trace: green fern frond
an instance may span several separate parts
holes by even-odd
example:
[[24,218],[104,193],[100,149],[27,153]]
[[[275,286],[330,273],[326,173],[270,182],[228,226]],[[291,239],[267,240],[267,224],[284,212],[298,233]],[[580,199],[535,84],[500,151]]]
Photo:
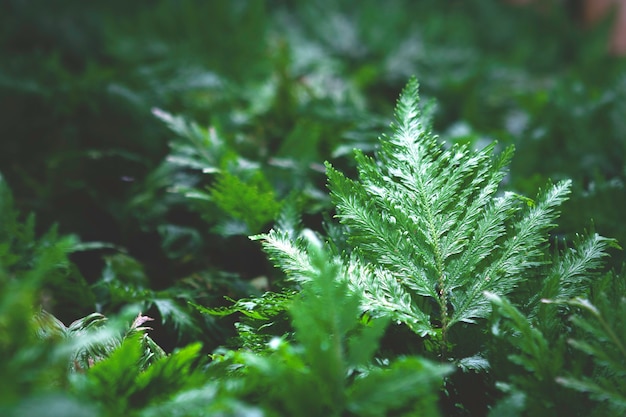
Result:
[[238,313],[240,313],[249,318],[256,320],[268,320],[287,310],[287,306],[291,302],[294,292],[288,291],[283,293],[267,292],[260,297],[250,298],[245,298],[235,301],[227,297],[225,298],[235,303],[230,306],[214,308],[210,308],[191,303],[192,306],[202,313],[220,317]]
[[438,332],[429,325],[429,315],[418,306],[411,294],[397,279],[393,274],[382,268],[373,269],[369,266],[364,266],[356,257],[352,257],[347,265],[347,276],[352,290],[362,293],[362,305],[365,310],[377,314],[382,314],[389,317],[395,321],[404,323],[416,333],[423,337],[427,335],[434,336]]
[[209,416],[251,416],[249,417],[264,416],[263,412],[260,408],[248,405],[237,399],[218,389],[219,384],[214,381],[211,381],[201,387],[183,390],[176,393],[164,401],[154,402],[138,412],[136,415],[140,417],[186,417]]
[[239,299],[235,301],[226,296],[226,299],[234,303],[230,306],[214,308],[209,308],[190,303],[194,307],[201,313],[219,317],[235,314],[241,315],[241,321],[235,323],[238,335],[237,344],[246,349],[257,352],[267,351],[267,346],[271,339],[282,336],[281,329],[281,324],[286,323],[287,312],[292,302],[296,292],[292,290],[286,290],[282,292],[267,292],[260,297]]
[[550,348],[549,343],[540,330],[536,328],[528,321],[527,317],[518,310],[510,301],[493,293],[485,292],[485,298],[494,305],[499,317],[506,319],[504,322],[496,322],[492,329],[495,335],[499,337],[503,336],[503,333],[508,332],[510,337],[515,337],[517,349],[509,355],[509,359],[515,363],[524,367],[527,371],[535,373],[535,379],[538,381],[545,381],[550,379],[554,374],[555,365],[558,370],[557,362],[553,361],[553,355],[550,354]]
[[170,143],[172,150],[171,154],[166,158],[168,163],[208,173],[220,172],[221,162],[227,152],[225,144],[223,140],[214,129],[204,129],[196,123],[187,121],[186,119],[180,116],[176,116],[160,109],[153,109],[153,114],[162,121],[175,133],[181,137],[187,139],[187,141],[174,141]]
[[[539,283],[533,283],[535,289],[525,304],[526,310],[529,314],[529,318],[537,322],[550,340],[556,340],[561,337],[564,330],[570,327],[563,322],[563,309],[559,302],[575,298],[588,296],[590,287],[594,285],[598,279],[604,265],[603,261],[608,255],[607,250],[612,247],[618,247],[615,240],[602,237],[595,233],[585,236],[577,236],[571,247],[567,248],[555,257],[552,264],[545,274],[545,278]],[[558,302],[547,302],[551,300]]]
[[41,339],[48,340],[53,339],[65,344],[65,348],[69,350],[68,368],[73,371],[83,372],[111,355],[126,339],[137,336],[139,337],[139,343],[143,348],[142,369],[154,361],[166,356],[162,348],[151,339],[146,332],[152,329],[143,325],[147,322],[154,319],[138,314],[130,325],[124,322],[134,313],[130,309],[112,321],[100,313],[93,313],[76,320],[66,327],[60,320],[44,310],[40,311],[35,317],[38,328],[38,334]]
[[604,258],[608,256],[607,250],[617,245],[615,240],[603,237],[595,233],[585,237],[577,236],[573,246],[566,251],[557,262],[555,262],[550,270],[539,294],[544,299],[550,299],[563,300],[581,296],[588,291],[589,281],[593,276],[593,271],[602,267]]
[[593,300],[578,297],[566,302],[571,306],[580,308],[581,313],[572,314],[571,321],[576,329],[580,330],[580,335],[569,339],[569,344],[592,359],[594,366],[594,373],[585,375],[561,375],[557,380],[560,384],[577,391],[585,393],[598,402],[598,412],[594,415],[623,415],[626,411],[626,299],[624,295],[626,287],[626,280],[621,276],[616,276],[609,274],[594,286]]
[[564,181],[553,186],[545,193],[539,197],[538,202],[527,209],[519,220],[512,216],[504,220],[509,222],[515,221],[514,229],[504,241],[496,242],[488,259],[489,265],[477,274],[481,278],[475,280],[465,290],[456,292],[457,300],[452,302],[457,307],[451,323],[459,321],[471,321],[476,318],[486,317],[490,310],[489,303],[481,294],[485,291],[497,291],[501,294],[509,294],[524,277],[524,272],[529,269],[541,265],[541,259],[544,252],[544,245],[548,229],[553,226],[553,222],[558,214],[557,209],[565,200],[569,191],[570,181]]
[[311,264],[311,262],[302,239],[293,240],[290,233],[279,230],[272,229],[267,234],[263,234],[251,236],[251,240],[262,240],[263,249],[267,252],[268,258],[280,266],[287,274],[287,276],[300,282],[304,282],[312,279],[315,275],[315,269]]
[[[515,392],[526,396],[526,410],[530,416],[541,412],[547,415],[572,415],[578,412],[583,403],[587,410],[586,415],[598,416],[623,415],[626,410],[626,335],[624,324],[626,313],[626,302],[624,296],[626,282],[623,277],[608,274],[592,283],[591,299],[578,297],[568,300],[543,300],[538,314],[528,317],[505,298],[486,292],[486,297],[494,306],[494,321],[492,332],[499,339],[507,340],[513,349],[507,349],[509,360],[524,370],[507,375]],[[570,251],[564,257],[570,259],[562,269],[564,279],[572,278],[574,285],[581,283],[579,273],[587,275],[586,269],[577,267],[579,260],[588,257],[597,261],[603,256],[597,249],[611,242],[594,235],[584,240],[579,247],[585,249],[578,252]],[[570,317],[570,324],[553,325],[557,316],[557,308],[573,313]],[[586,393],[597,402],[594,408],[588,407],[590,401],[576,392]],[[569,293],[567,285],[565,290],[556,293]]]
[[349,390],[347,408],[355,415],[367,417],[374,417],[390,415],[396,415],[397,410],[406,407],[406,416],[418,415],[423,416],[438,416],[437,397],[432,390],[444,375],[441,367],[417,357],[405,357],[397,360],[388,368],[382,368],[374,369],[368,373],[366,378],[357,379]]
[[[423,115],[420,106],[417,80],[411,79],[399,98],[391,135],[382,137],[375,157],[366,156],[360,151],[355,152],[359,179],[350,179],[326,162],[328,183],[338,220],[344,225],[351,254],[343,259],[345,267],[356,272],[348,275],[353,287],[361,290],[365,305],[371,311],[392,312],[392,317],[405,323],[420,334],[441,334],[444,340],[449,328],[459,322],[472,322],[488,316],[492,305],[484,296],[485,291],[505,295],[510,293],[534,270],[544,263],[547,234],[558,215],[558,208],[569,194],[570,181],[563,181],[549,187],[534,200],[512,193],[496,195],[513,153],[512,147],[495,156],[496,143],[476,151],[461,143],[445,147],[432,132],[429,118]],[[291,276],[303,277],[310,273],[305,248],[289,243],[286,235],[273,231],[261,237],[269,256]]]
[[[534,323],[505,297],[490,293],[485,293],[486,298],[493,303],[494,319],[491,330],[496,339],[504,341],[505,345],[495,346],[495,355],[503,353],[514,367],[502,362],[498,363],[498,368],[507,369],[503,374],[508,381],[499,383],[500,387],[507,387],[503,391],[508,394],[494,409],[490,416],[507,416],[514,411],[503,409],[506,404],[514,405],[515,415],[551,416],[562,415],[577,415],[585,401],[579,396],[556,383],[557,378],[573,359],[567,346],[562,332],[557,340],[544,330],[542,323]],[[502,369],[494,369],[495,375]]]
[[495,197],[498,186],[505,174],[504,169],[513,155],[510,148],[494,159],[495,143],[477,152],[461,144],[446,149],[441,145],[420,113],[417,81],[411,80],[398,101],[392,136],[383,138],[376,160],[357,151],[356,158],[359,171],[359,181],[350,180],[329,166],[328,175],[332,198],[337,207],[337,218],[350,229],[349,241],[363,261],[380,266],[393,274],[398,282],[415,296],[427,297],[437,301],[440,316],[434,320],[445,330],[459,321],[470,322],[488,315],[491,306],[482,294],[487,290],[507,294],[522,280],[524,271],[539,265],[546,233],[557,216],[556,208],[565,200],[569,189],[568,181],[551,186],[533,205],[524,204],[522,199],[513,194]]
[[217,206],[235,219],[243,221],[247,229],[247,234],[258,233],[263,226],[275,218],[280,208],[280,204],[277,200],[274,191],[260,171],[245,180],[227,172],[219,173],[215,184],[211,190],[211,196],[213,201]]
[[112,415],[126,415],[131,411],[143,408],[152,403],[166,400],[171,395],[185,389],[195,388],[205,383],[204,377],[197,369],[201,344],[193,344],[176,351],[170,355],[159,358],[149,366],[144,369],[141,365],[144,353],[140,334],[136,334],[127,338],[105,359],[97,363],[82,374],[75,374],[72,381],[74,389],[81,397],[106,406],[106,410]]

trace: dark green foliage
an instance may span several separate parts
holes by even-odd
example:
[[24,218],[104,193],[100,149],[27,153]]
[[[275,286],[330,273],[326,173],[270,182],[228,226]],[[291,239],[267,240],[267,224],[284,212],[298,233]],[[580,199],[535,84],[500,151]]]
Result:
[[[251,234],[260,232],[263,226],[273,221],[280,207],[268,182],[259,172],[244,182],[232,174],[226,173],[219,175],[211,192],[212,199],[219,208],[228,213],[235,219],[245,222],[244,233]],[[219,234],[229,234],[226,229]]]
[[624,319],[626,312],[626,300],[624,296],[626,288],[624,277],[609,274],[602,280],[594,285],[591,300],[578,297],[570,300],[567,304],[580,309],[571,316],[570,320],[578,331],[576,336],[568,339],[568,343],[575,349],[591,357],[594,365],[594,372],[590,375],[572,375],[560,376],[556,381],[567,387],[587,394],[599,404],[593,415],[619,415],[626,412],[626,387],[624,382],[626,375],[626,335],[624,331]]
[[[137,305],[144,311],[155,311],[162,323],[172,330],[170,336],[180,338],[183,334],[196,340],[200,339],[209,341],[213,341],[219,337],[219,332],[212,328],[209,322],[203,322],[186,304],[192,299],[204,299],[201,293],[188,283],[181,283],[177,286],[157,291],[149,288],[149,281],[141,264],[124,254],[116,254],[105,258],[105,266],[100,280],[94,284],[93,289],[98,297],[100,308],[105,311],[116,311],[130,304]],[[206,337],[202,337],[199,327],[201,322],[209,327]]]
[[566,350],[562,338],[550,341],[539,328],[514,306],[509,301],[494,294],[486,293],[487,298],[494,304],[497,319],[492,328],[494,336],[506,338],[513,346],[507,346],[507,359],[521,368],[512,373],[510,379],[515,389],[509,398],[517,395],[522,404],[517,406],[522,410],[526,410],[527,415],[558,415],[562,414],[575,415],[581,408],[580,401],[576,401],[576,397],[557,385],[555,379],[564,370]]
[[197,362],[201,346],[197,344],[188,346],[169,355],[157,359],[143,371],[142,365],[144,352],[137,336],[130,336],[104,360],[97,363],[84,374],[76,374],[72,380],[72,384],[78,395],[102,405],[105,411],[104,415],[121,415],[126,414],[133,409],[140,409],[154,402],[167,400],[170,396],[182,390],[199,387],[204,380],[197,370]]
[[[49,313],[43,311],[36,316],[38,327],[38,335],[44,339],[54,339],[62,344],[66,344],[72,348],[72,352],[68,362],[68,368],[74,371],[83,372],[108,357],[127,339],[133,338],[137,340],[133,343],[138,345],[142,350],[141,361],[138,362],[139,368],[143,370],[154,361],[162,358],[166,355],[162,348],[155,343],[146,333],[151,328],[143,326],[143,324],[154,319],[138,314],[130,326],[123,324],[119,317],[112,323],[100,313],[94,313],[73,322],[67,327],[61,322]],[[121,316],[127,318],[128,313]]]
[[[2,415],[17,416],[35,416],[51,410],[68,415],[96,415],[92,407],[86,404],[83,399],[70,396],[66,391],[68,384],[68,370],[79,369],[88,362],[86,356],[99,357],[104,352],[91,342],[107,343],[110,339],[84,337],[81,333],[100,319],[99,315],[87,317],[67,328],[58,319],[41,309],[41,304],[45,306],[48,290],[52,284],[73,285],[70,274],[76,272],[68,258],[69,254],[80,246],[73,236],[58,236],[54,229],[39,238],[34,231],[34,216],[29,216],[25,222],[20,221],[18,213],[13,206],[13,199],[6,184],[2,179],[0,187],[0,371],[2,375],[0,386],[0,411]],[[70,288],[60,287],[60,291],[70,294],[77,294]]]
[[291,330],[287,324],[287,310],[296,291],[286,291],[282,293],[274,292],[266,292],[260,297],[238,299],[233,305],[219,308],[209,308],[197,305],[192,305],[199,311],[207,315],[219,317],[240,313],[243,319],[235,323],[238,335],[236,346],[258,352],[265,351],[272,338],[279,337]]
[[[553,310],[548,319],[540,313],[535,319],[529,319],[507,300],[492,294],[486,294],[494,305],[497,319],[492,328],[495,337],[507,339],[513,346],[507,358],[521,369],[509,375],[509,384],[501,386],[509,393],[510,400],[517,398],[515,408],[525,413],[520,415],[555,415],[606,416],[621,415],[624,410],[624,388],[623,384],[624,366],[624,338],[622,332],[624,277],[608,274],[593,284],[593,292],[585,296],[594,298],[602,307],[598,308],[587,298],[577,297],[569,299],[543,300],[545,310]],[[562,320],[559,326],[555,326],[554,315],[564,316],[563,308],[567,308],[569,323]],[[493,416],[508,415],[504,405],[508,399],[491,412]],[[585,354],[592,358],[593,363],[585,362]],[[586,393],[588,397],[574,391]]]
[[367,316],[361,317],[360,296],[349,291],[342,264],[322,248],[320,242],[312,238],[308,242],[311,269],[309,278],[289,309],[294,330],[294,342],[276,338],[269,342],[269,350],[264,356],[243,352],[230,353],[218,359],[228,364],[241,364],[234,375],[244,379],[239,387],[254,403],[258,403],[272,415],[327,416],[351,415],[370,416],[395,415],[438,415],[437,400],[434,389],[450,369],[416,357],[399,358],[383,366],[374,366],[373,358],[388,321],[384,319],[369,320]]
[[[517,366],[509,376],[514,388],[507,400],[520,412],[548,415],[579,412],[585,403],[568,400],[573,396],[555,381],[570,365],[564,335],[570,329],[556,306],[540,302],[547,298],[566,298],[585,294],[614,241],[594,234],[576,239],[573,247],[560,251],[551,260],[547,253],[547,233],[554,225],[559,205],[567,198],[569,182],[563,182],[549,187],[534,200],[512,193],[497,194],[497,188],[504,175],[503,169],[511,156],[507,150],[498,158],[491,157],[495,143],[475,152],[466,145],[442,146],[430,130],[428,119],[422,116],[417,97],[417,82],[413,79],[399,98],[392,135],[382,137],[375,159],[356,151],[359,180],[351,180],[328,164],[329,189],[346,237],[332,246],[343,250],[341,265],[348,285],[363,296],[362,308],[370,314],[388,316],[434,342],[424,341],[425,349],[443,359],[456,359],[459,368],[480,375],[490,371],[490,361],[501,366],[497,345],[489,352],[486,341],[470,344],[465,339],[480,337],[493,304],[497,307],[493,327],[495,335],[509,340],[521,338],[516,347],[520,352],[504,355]],[[296,282],[307,283],[315,281],[315,268],[300,238],[288,227],[287,231],[275,231],[259,236],[271,258]],[[460,395],[459,377],[452,377],[447,388],[451,400]],[[525,313],[506,299],[505,295],[513,296]],[[474,331],[463,323],[474,324]]]
[[[55,309],[57,303],[68,303],[72,305],[71,311],[75,313],[90,309],[95,299],[83,277],[73,264],[68,259],[69,254],[80,249],[81,244],[75,236],[59,236],[56,225],[40,237],[36,236],[35,215],[30,213],[23,222],[15,207],[12,193],[2,176],[0,176],[0,266],[9,277],[24,277],[25,282],[31,280],[30,276],[35,276],[36,287],[46,291],[48,298],[51,293],[58,294],[56,298],[48,300],[46,308]],[[42,298],[46,298],[46,294],[41,294]]]
[[[368,309],[389,314],[406,324],[418,334],[438,338],[445,353],[448,329],[460,322],[472,323],[489,315],[489,302],[483,295],[484,290],[508,295],[525,280],[536,280],[533,275],[542,273],[539,267],[545,264],[546,233],[553,225],[558,208],[568,194],[569,182],[563,182],[549,187],[534,200],[512,193],[496,194],[511,154],[507,149],[497,159],[492,156],[495,144],[475,152],[465,145],[442,146],[431,131],[428,119],[422,116],[417,96],[417,82],[413,79],[399,98],[392,135],[383,137],[375,159],[356,152],[359,181],[350,180],[329,165],[328,174],[331,197],[337,208],[337,216],[345,227],[350,254],[345,260],[360,271],[350,276],[353,286],[364,293]],[[574,291],[586,272],[597,267],[609,242],[598,236],[580,242],[581,248],[570,252],[563,260],[557,260],[543,290],[546,297],[550,291],[563,292]],[[279,233],[264,235],[266,250],[287,273],[307,277],[311,269],[300,249]]]
[[[454,417],[529,415],[616,416],[624,415],[623,280],[620,273],[605,274],[607,267],[620,268],[624,254],[610,236],[625,240],[620,207],[624,205],[624,61],[604,54],[611,18],[590,29],[576,21],[576,2],[542,2],[542,9],[512,6],[509,1],[360,1],[243,1],[163,0],[147,1],[5,0],[0,5],[0,168],[13,187],[13,195],[0,183],[0,415],[15,416],[385,415],[438,415]],[[417,82],[411,81],[398,101],[395,122],[388,128],[394,98],[411,75],[419,77],[424,105],[417,102]],[[257,240],[282,270],[272,269]],[[428,358],[455,366],[436,366]],[[146,318],[154,328],[147,337]]]

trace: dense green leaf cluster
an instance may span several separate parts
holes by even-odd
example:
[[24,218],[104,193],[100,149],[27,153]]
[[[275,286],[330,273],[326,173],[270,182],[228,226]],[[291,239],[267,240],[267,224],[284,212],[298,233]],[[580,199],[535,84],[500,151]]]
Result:
[[[275,338],[266,343],[265,352],[255,353],[243,350],[215,354],[209,365],[201,355],[201,344],[195,343],[168,355],[145,334],[147,317],[139,315],[124,334],[119,335],[119,325],[106,325],[107,319],[96,312],[67,326],[45,311],[35,317],[32,305],[32,288],[22,276],[3,276],[3,281],[17,289],[1,300],[3,363],[4,374],[16,376],[0,398],[0,407],[7,416],[36,415],[46,408],[70,415],[111,416],[123,414],[143,416],[160,415],[167,410],[168,415],[216,415],[221,412],[240,413],[247,415],[341,415],[345,412],[366,416],[384,415],[394,411],[394,415],[438,415],[436,388],[451,368],[415,357],[399,358],[383,365],[376,365],[373,358],[388,321],[383,318],[372,320],[362,316],[359,296],[348,289],[346,280],[340,278],[340,264],[333,261],[317,241],[311,241],[312,279],[294,300],[284,307],[290,313],[295,339]],[[24,311],[5,311],[19,301]],[[55,264],[53,259],[43,258],[36,261],[42,265]],[[59,385],[51,384],[54,362]],[[252,318],[267,318],[267,315],[252,314]],[[24,295],[24,300],[10,301]],[[23,328],[7,327],[22,324]],[[43,339],[37,342],[36,333]]]
[[360,297],[349,289],[340,264],[324,251],[320,242],[312,238],[308,243],[311,265],[310,278],[289,308],[294,331],[294,339],[292,343],[282,338],[274,338],[269,343],[269,351],[263,356],[244,352],[224,355],[219,361],[244,365],[238,372],[244,380],[242,387],[247,396],[278,415],[337,416],[346,414],[364,416],[397,415],[438,415],[435,389],[441,382],[441,378],[450,371],[449,367],[432,363],[417,357],[398,358],[382,366],[374,366],[373,358],[388,321],[382,318],[371,320],[366,316],[361,316]]
[[[231,1],[222,3],[199,0],[75,1],[5,0],[0,7],[0,194],[0,416],[280,416],[284,415],[399,416],[622,416],[626,409],[623,258],[615,239],[626,240],[620,208],[624,199],[624,62],[604,55],[609,19],[590,30],[560,10],[576,16],[576,2],[556,2],[540,9],[515,7],[505,1],[365,0],[356,9],[352,1]],[[420,81],[421,103],[415,78],[403,89],[392,118],[393,99],[414,74]]]
[[[551,257],[547,253],[547,233],[556,221],[558,205],[567,197],[568,182],[552,185],[535,200],[512,193],[498,193],[511,150],[493,159],[494,144],[477,151],[462,143],[446,147],[438,141],[420,107],[416,80],[411,80],[399,98],[391,135],[382,136],[374,158],[356,151],[358,180],[352,180],[327,163],[329,187],[341,226],[329,226],[330,236],[344,236],[324,243],[310,230],[300,230],[294,200],[287,200],[277,224],[285,229],[258,235],[272,260],[284,270],[300,291],[237,301],[232,308],[195,308],[211,315],[243,313],[250,321],[239,326],[241,349],[219,351],[205,364],[199,342],[167,354],[145,333],[147,317],[139,315],[121,339],[98,312],[66,326],[45,311],[34,322],[33,297],[41,276],[69,266],[64,256],[79,246],[75,240],[52,237],[54,251],[19,245],[34,240],[33,220],[20,224],[5,186],[1,208],[7,231],[4,235],[4,283],[15,286],[24,298],[2,300],[5,322],[24,325],[15,343],[5,330],[3,338],[8,355],[7,372],[19,372],[22,388],[4,399],[2,407],[10,414],[24,413],[25,403],[18,399],[21,391],[31,399],[48,391],[58,396],[44,400],[67,409],[87,401],[93,405],[90,415],[155,415],[160,406],[183,415],[210,415],[220,410],[265,415],[439,415],[440,404],[446,415],[461,415],[481,409],[463,402],[462,372],[493,384],[480,401],[493,417],[509,413],[541,415],[619,412],[625,407],[619,379],[624,352],[619,318],[623,297],[606,297],[607,286],[623,287],[620,276],[608,275],[595,286],[589,285],[613,241],[593,234]],[[419,337],[407,357],[383,346],[388,322],[411,329]],[[53,371],[64,391],[35,384],[24,370],[29,367],[44,376]],[[224,193],[251,192],[245,183],[234,181],[232,190],[220,188],[219,178],[210,196],[218,202]],[[572,389],[590,393],[590,398],[609,403],[585,408],[584,402],[572,400]],[[175,305],[149,295],[163,316],[186,317],[184,312],[169,312]],[[141,288],[142,269],[122,269],[130,288]],[[101,286],[124,284],[123,276],[113,279],[115,258],[111,258]],[[565,306],[589,311],[591,319],[573,310],[572,327],[566,323]],[[288,329],[275,328],[264,336],[261,329],[278,325],[285,312],[289,315]],[[591,374],[580,367],[580,352],[593,357]],[[516,340],[514,351],[507,355],[496,347]],[[53,348],[49,353],[35,337],[36,329]],[[17,360],[23,352],[36,352],[25,364]],[[466,337],[485,339],[472,346],[463,345]],[[17,302],[23,309],[16,315],[5,312]],[[237,219],[238,207],[220,206]],[[490,326],[496,339],[483,338]],[[503,390],[504,398],[498,401],[495,388]],[[428,361],[427,357],[445,362],[439,366]],[[599,308],[585,297],[594,296]],[[25,259],[26,267],[16,268]]]
[[[551,258],[546,252],[547,232],[552,228],[558,214],[557,208],[567,198],[568,182],[552,185],[535,200],[511,193],[498,194],[498,185],[504,176],[503,168],[512,154],[508,149],[494,163],[491,156],[495,143],[475,152],[465,145],[442,146],[431,132],[426,118],[422,116],[417,95],[417,83],[412,79],[399,99],[392,136],[383,136],[375,159],[356,151],[359,180],[350,180],[328,164],[329,186],[345,238],[330,245],[343,250],[336,257],[352,290],[363,295],[362,308],[370,314],[391,317],[433,343],[423,342],[428,352],[443,360],[454,360],[461,369],[485,372],[502,357],[500,352],[490,349],[486,340],[470,357],[463,358],[468,352],[467,337],[479,337],[488,329],[490,317],[495,336],[521,339],[517,344],[520,354],[503,355],[523,370],[521,375],[508,375],[514,388],[507,400],[518,403],[514,407],[531,415],[582,415],[580,402],[565,400],[570,397],[557,382],[583,390],[584,382],[559,376],[569,367],[564,334],[572,332],[561,310],[549,300],[569,300],[575,305],[586,305],[583,297],[589,296],[591,283],[614,241],[594,234],[577,240],[574,245]],[[307,283],[315,279],[311,256],[291,231],[273,231],[260,236],[271,259],[297,282]],[[586,388],[599,396],[601,388],[591,384]],[[586,352],[601,356],[606,353],[588,348]],[[584,327],[585,320],[576,317],[573,321]],[[612,340],[619,350],[621,343],[615,335]],[[573,341],[572,345],[580,348],[587,345]],[[501,317],[506,330],[499,328]],[[607,324],[602,332],[612,332]],[[506,297],[516,300],[517,308]],[[610,277],[617,283],[622,277]],[[474,324],[473,329],[460,323]]]

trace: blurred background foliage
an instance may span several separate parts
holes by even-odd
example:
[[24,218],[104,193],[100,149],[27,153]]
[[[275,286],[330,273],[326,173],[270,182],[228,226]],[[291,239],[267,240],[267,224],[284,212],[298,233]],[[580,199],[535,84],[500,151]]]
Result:
[[[352,172],[351,151],[357,147],[371,152],[378,132],[387,130],[396,96],[412,74],[419,78],[423,99],[432,97],[434,124],[444,140],[469,142],[478,147],[496,138],[502,146],[514,143],[517,153],[505,187],[531,195],[549,179],[573,178],[576,187],[555,233],[566,237],[589,228],[624,242],[626,238],[620,207],[625,204],[626,82],[624,61],[605,53],[610,18],[592,29],[583,27],[573,7],[560,6],[543,10],[515,7],[501,1],[422,0],[362,1],[278,1],[122,0],[94,1],[2,0],[0,6],[0,170],[12,191],[14,205],[21,213],[36,213],[36,235],[57,223],[60,233],[74,235],[84,242],[101,242],[70,253],[72,279],[48,284],[49,309],[66,323],[95,311],[113,314],[129,303],[138,303],[156,320],[156,340],[167,348],[202,339],[208,351],[221,344],[233,331],[188,307],[187,301],[218,308],[227,296],[233,298],[263,293],[281,278],[248,235],[268,230],[279,213],[289,206],[300,212],[306,225],[318,225],[329,207],[322,162],[328,159],[345,172]],[[612,266],[621,265],[624,256],[616,251]]]

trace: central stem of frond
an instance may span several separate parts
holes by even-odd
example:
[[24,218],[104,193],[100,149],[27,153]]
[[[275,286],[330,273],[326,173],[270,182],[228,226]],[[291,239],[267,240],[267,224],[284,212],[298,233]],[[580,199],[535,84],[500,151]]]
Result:
[[439,275],[438,282],[439,289],[438,292],[438,303],[440,308],[441,314],[442,342],[441,340],[441,356],[442,360],[446,358],[447,352],[447,332],[449,321],[448,306],[446,288],[446,277],[444,273]]

